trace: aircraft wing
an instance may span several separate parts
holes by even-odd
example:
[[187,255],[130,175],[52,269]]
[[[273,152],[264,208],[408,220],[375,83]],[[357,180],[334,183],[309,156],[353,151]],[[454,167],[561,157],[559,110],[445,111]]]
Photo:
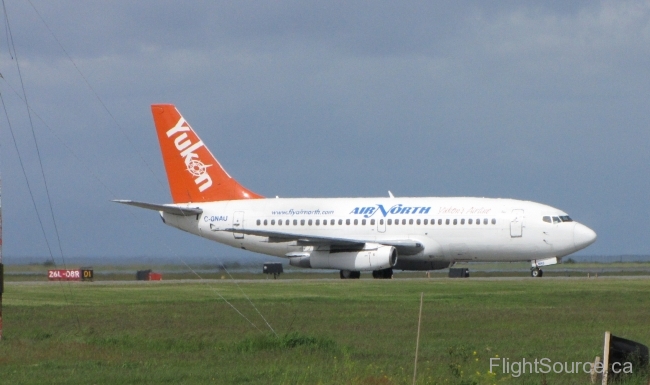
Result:
[[113,200],[113,202],[129,205],[152,210],[156,211],[160,211],[171,214],[183,216],[189,216],[198,215],[204,212],[202,209],[197,207],[184,207],[175,205],[163,204],[157,204],[127,200]]
[[356,249],[362,249],[366,243],[372,243],[395,247],[401,255],[411,255],[416,254],[424,249],[422,244],[418,241],[409,239],[391,240],[382,239],[378,240],[355,239],[319,236],[296,233],[273,231],[257,229],[245,229],[227,228],[221,229],[211,224],[211,231],[221,231],[266,237],[269,243],[277,243],[294,241],[300,246],[329,246],[335,249],[347,248]]

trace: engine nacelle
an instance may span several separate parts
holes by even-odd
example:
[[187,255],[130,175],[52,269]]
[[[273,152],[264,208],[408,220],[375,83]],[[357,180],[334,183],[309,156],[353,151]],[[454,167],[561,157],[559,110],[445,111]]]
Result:
[[347,251],[330,253],[330,251],[313,251],[307,256],[300,256],[290,257],[290,265],[300,267],[308,267],[320,269],[331,269],[357,271],[369,271],[385,269],[393,267],[397,262],[398,253],[395,247],[371,243],[367,243],[363,250],[355,251]]
[[304,268],[311,268],[310,260],[310,256],[308,255],[297,255],[293,256],[289,256],[289,262],[291,266],[299,267]]

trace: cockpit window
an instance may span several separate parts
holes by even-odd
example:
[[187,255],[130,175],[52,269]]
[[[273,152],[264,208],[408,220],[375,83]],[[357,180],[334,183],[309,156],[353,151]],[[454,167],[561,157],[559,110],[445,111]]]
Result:
[[559,217],[554,217],[556,216],[552,217],[553,221],[553,223],[560,223],[561,221]]
[[562,221],[563,222],[572,222],[573,220],[567,215],[565,216],[560,216],[560,218]]
[[544,216],[543,219],[543,221],[548,223],[552,223],[551,217],[549,216]]

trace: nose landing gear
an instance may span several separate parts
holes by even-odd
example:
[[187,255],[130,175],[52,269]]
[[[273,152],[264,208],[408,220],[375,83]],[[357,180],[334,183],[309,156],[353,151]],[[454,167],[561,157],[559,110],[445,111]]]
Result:
[[531,261],[531,277],[543,277],[543,271],[539,267],[558,264],[560,261],[560,259],[556,257],[549,258],[541,259]]

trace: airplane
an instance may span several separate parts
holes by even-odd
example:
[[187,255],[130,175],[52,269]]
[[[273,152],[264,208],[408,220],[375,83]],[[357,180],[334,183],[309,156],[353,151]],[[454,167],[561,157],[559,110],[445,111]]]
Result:
[[411,270],[428,271],[448,268],[457,262],[504,262],[527,261],[531,263],[531,277],[543,277],[541,267],[561,263],[561,258],[584,248],[595,242],[597,235],[592,229],[571,219],[566,212],[541,203],[510,199],[459,197],[396,197],[389,191],[388,197],[358,198],[266,198],[244,187],[228,174],[176,108],[170,104],[153,104],[151,108],[169,184],[173,204],[158,204],[127,200],[114,200],[119,203],[157,211],[165,224],[204,238],[245,250],[288,259],[290,265],[303,268],[339,270],[341,279],[358,279],[362,271],[371,272],[374,278],[393,278],[393,270]]

